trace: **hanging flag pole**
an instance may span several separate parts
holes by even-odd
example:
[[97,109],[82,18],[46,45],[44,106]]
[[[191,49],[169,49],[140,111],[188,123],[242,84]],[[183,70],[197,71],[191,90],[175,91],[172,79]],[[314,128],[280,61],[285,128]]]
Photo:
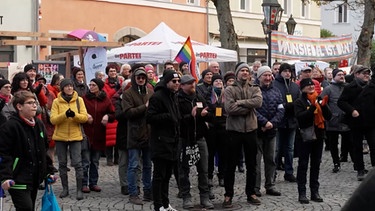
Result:
[[178,53],[177,54],[174,60],[179,63],[184,62],[188,63],[190,72],[193,77],[198,81],[198,79],[196,71],[196,60],[195,55],[193,50],[191,41],[189,36]]

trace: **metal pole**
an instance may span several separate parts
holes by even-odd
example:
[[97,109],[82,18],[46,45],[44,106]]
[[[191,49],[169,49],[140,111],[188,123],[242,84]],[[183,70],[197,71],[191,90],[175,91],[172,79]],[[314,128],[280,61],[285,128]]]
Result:
[[269,67],[271,67],[271,47],[272,49],[271,42],[271,38],[272,30],[269,30],[268,35],[268,41],[267,39],[268,43],[268,55],[267,55],[268,57],[267,62]]

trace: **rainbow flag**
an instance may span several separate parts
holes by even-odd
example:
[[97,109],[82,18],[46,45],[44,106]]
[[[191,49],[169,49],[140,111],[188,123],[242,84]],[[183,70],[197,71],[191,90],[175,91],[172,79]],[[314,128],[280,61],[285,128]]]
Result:
[[196,60],[195,55],[193,50],[191,41],[189,36],[186,41],[183,45],[181,49],[176,56],[174,60],[179,63],[183,62],[187,62],[188,63],[191,75],[198,81],[198,78],[196,72]]

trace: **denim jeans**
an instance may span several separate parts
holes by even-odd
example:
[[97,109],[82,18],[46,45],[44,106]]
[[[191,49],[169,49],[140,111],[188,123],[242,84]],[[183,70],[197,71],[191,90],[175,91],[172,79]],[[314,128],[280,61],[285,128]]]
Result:
[[98,151],[91,149],[87,150],[83,150],[82,153],[82,157],[83,173],[84,177],[83,178],[83,186],[87,186],[91,187],[97,185],[99,176],[98,172],[99,166],[99,161],[101,153],[101,151]]
[[[278,128],[278,131],[276,137],[277,146],[276,153],[276,159],[277,157],[278,159],[280,153],[285,156],[284,157],[284,162],[285,174],[293,174],[293,168],[294,148],[294,144],[296,132],[296,129],[282,128]],[[277,159],[276,160],[277,163]]]
[[[208,151],[206,142],[204,138],[202,138],[197,141],[200,155],[200,159],[195,165],[197,169],[198,175],[198,185],[200,196],[206,197],[208,198],[209,189],[208,186]],[[178,168],[179,166],[179,181],[180,187],[179,187],[182,194],[183,198],[189,198],[191,197],[190,190],[190,181],[189,176],[190,170],[190,166],[185,163],[184,164],[180,163],[179,162]]]
[[151,191],[151,154],[150,149],[148,146],[147,148],[135,149],[128,149],[129,158],[128,171],[128,181],[129,195],[132,196],[137,196],[138,194],[137,183],[139,162],[140,164],[141,160],[143,164],[142,173],[143,190]]
[[273,189],[275,185],[274,180],[274,175],[276,170],[275,155],[276,141],[276,137],[270,138],[259,138],[258,136],[257,143],[257,150],[258,148],[257,155],[257,173],[255,189],[260,190],[261,186],[261,164],[262,156],[264,161],[265,177],[265,186],[266,190],[268,190]]

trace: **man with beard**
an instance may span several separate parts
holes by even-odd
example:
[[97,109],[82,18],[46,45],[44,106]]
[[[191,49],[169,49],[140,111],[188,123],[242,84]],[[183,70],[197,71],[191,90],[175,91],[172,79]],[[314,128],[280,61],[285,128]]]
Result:
[[[179,145],[181,155],[179,161],[179,180],[180,188],[183,198],[183,209],[189,209],[194,207],[190,192],[190,182],[189,178],[190,166],[194,165],[197,167],[198,175],[198,185],[200,197],[200,203],[203,208],[210,209],[215,208],[209,199],[208,174],[208,151],[206,141],[204,137],[205,133],[207,133],[207,127],[205,121],[207,121],[208,115],[208,108],[203,98],[196,93],[195,86],[195,79],[190,75],[184,75],[181,79],[181,88],[178,94],[179,107],[182,118],[180,126],[181,130],[181,139]],[[198,152],[194,154],[192,151]],[[199,155],[200,159],[196,156]]]

